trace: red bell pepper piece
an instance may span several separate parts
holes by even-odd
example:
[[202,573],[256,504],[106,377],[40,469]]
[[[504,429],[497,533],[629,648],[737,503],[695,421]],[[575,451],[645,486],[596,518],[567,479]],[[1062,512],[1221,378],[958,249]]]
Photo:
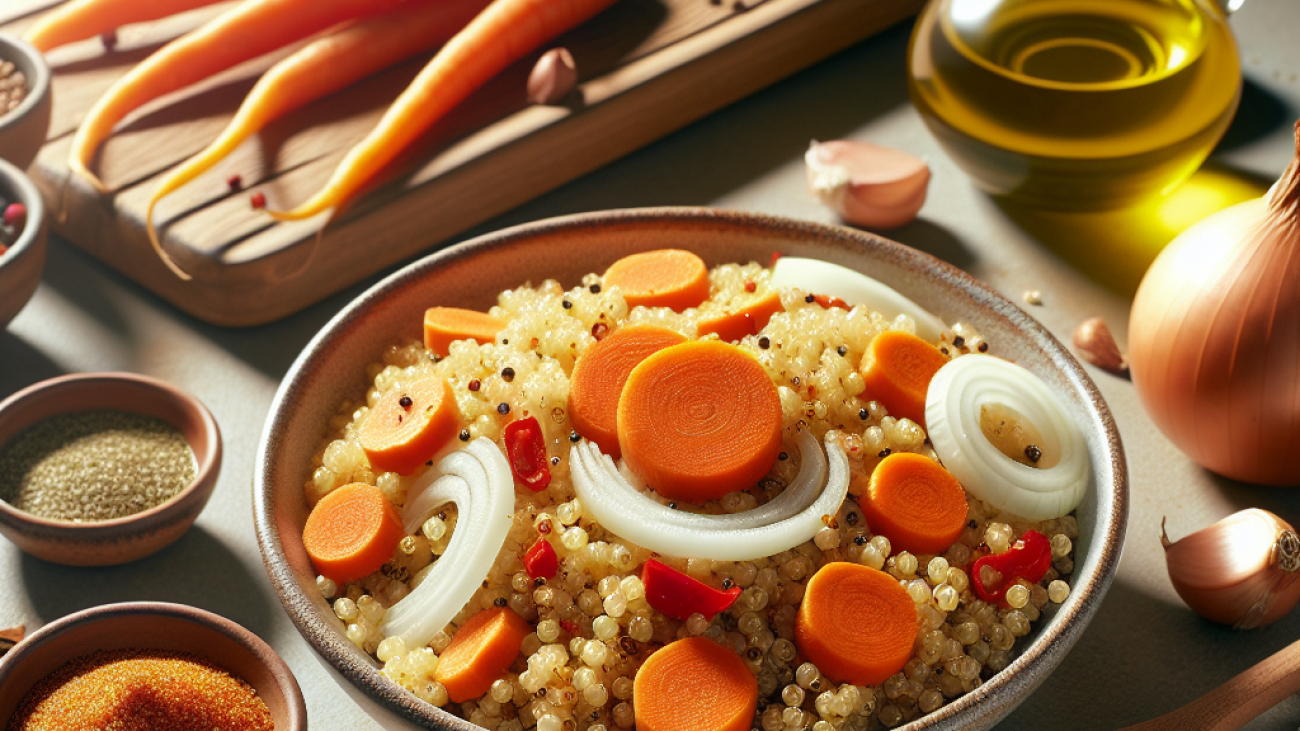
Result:
[[516,420],[507,425],[504,432],[507,454],[514,478],[534,492],[540,492],[550,484],[551,477],[547,463],[547,457],[543,434],[536,417]]
[[[1041,580],[1051,565],[1051,549],[1049,539],[1037,531],[1027,530],[1011,549],[1002,554],[983,556],[974,563],[972,570],[971,583],[977,595],[984,601],[991,603],[1003,603],[1007,589],[1019,578],[1036,585]],[[1001,577],[994,587],[984,586],[981,570],[986,565],[996,570]]]
[[655,609],[668,616],[684,621],[696,612],[708,619],[730,607],[742,592],[738,586],[727,590],[715,589],[656,560],[648,559],[643,567],[642,578],[647,602]]
[[559,562],[557,554],[552,545],[544,538],[540,538],[528,549],[523,558],[525,570],[531,578],[553,578],[559,570]]

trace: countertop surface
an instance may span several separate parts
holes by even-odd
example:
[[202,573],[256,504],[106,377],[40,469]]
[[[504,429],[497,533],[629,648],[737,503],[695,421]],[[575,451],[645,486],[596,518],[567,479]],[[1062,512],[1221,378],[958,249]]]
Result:
[[[857,138],[924,156],[934,173],[919,220],[884,235],[930,253],[978,276],[1018,304],[1029,289],[1041,292],[1041,306],[1022,305],[1065,343],[1082,320],[1101,315],[1124,346],[1131,298],[1143,270],[1169,235],[1118,214],[1032,218],[1011,213],[977,190],[930,136],[908,99],[904,69],[910,20],[458,238],[550,216],[597,209],[698,204],[832,223],[837,219],[806,192],[803,154],[810,139]],[[249,329],[222,329],[194,320],[54,236],[44,277],[32,301],[0,336],[0,398],[39,380],[66,373],[123,370],[158,376],[193,392],[213,411],[224,433],[225,455],[217,491],[194,527],[173,546],[133,564],[109,568],[67,568],[32,559],[0,540],[0,628],[25,624],[29,631],[69,613],[102,603],[149,599],[193,604],[224,615],[267,639],[292,667],[305,693],[312,728],[339,730],[407,727],[361,697],[323,663],[293,627],[270,586],[253,533],[251,487],[257,443],[274,392],[294,358],[319,327],[377,277],[276,323]],[[1300,611],[1264,629],[1238,632],[1201,619],[1184,607],[1167,579],[1160,540],[1162,518],[1175,539],[1245,507],[1265,507],[1293,523],[1300,521],[1300,492],[1238,484],[1198,468],[1159,433],[1143,411],[1130,381],[1088,367],[1117,420],[1130,465],[1132,507],[1119,574],[1086,633],[1042,686],[998,729],[1115,729],[1169,712],[1212,689],[1300,637]],[[1300,3],[1290,0],[1251,0],[1230,19],[1239,41],[1245,83],[1241,108],[1226,137],[1193,182],[1261,191],[1285,168],[1293,149],[1292,125],[1300,114]],[[1300,699],[1291,697],[1249,725],[1249,729],[1295,729],[1300,722]],[[1183,222],[1208,212],[1213,204],[1188,199]]]

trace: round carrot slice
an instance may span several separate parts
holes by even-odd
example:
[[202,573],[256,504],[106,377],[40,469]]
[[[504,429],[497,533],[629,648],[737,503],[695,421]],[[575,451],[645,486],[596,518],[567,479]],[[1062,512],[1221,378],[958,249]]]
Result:
[[593,345],[577,359],[571,376],[568,402],[569,414],[576,431],[581,435],[597,443],[603,452],[617,458],[620,454],[617,433],[617,414],[619,398],[630,372],[648,356],[665,348],[685,342],[686,338],[678,332],[653,325],[632,325],[621,329]]
[[918,554],[941,554],[958,539],[965,525],[968,509],[964,488],[954,476],[931,458],[912,453],[893,453],[882,460],[872,473],[867,490],[858,499],[872,532],[886,536],[895,548]]
[[434,307],[426,310],[424,320],[424,342],[426,348],[441,356],[448,356],[450,344],[455,341],[469,339],[481,344],[493,343],[496,336],[505,326],[505,321],[482,312],[451,307]]
[[460,428],[461,418],[451,387],[444,379],[435,377],[422,380],[386,391],[372,408],[358,429],[359,442],[374,469],[408,475],[432,457]]
[[757,680],[737,655],[709,639],[697,636],[677,640],[653,653],[637,671],[633,688],[634,715],[638,731],[749,731],[757,705]]
[[821,672],[835,682],[867,686],[879,684],[902,669],[911,656],[917,633],[917,612],[910,596],[892,576],[866,566],[845,562],[832,562],[822,567],[809,581],[796,617],[795,630],[796,645]]
[[864,398],[875,399],[884,405],[892,417],[909,419],[924,427],[926,399],[929,385],[935,374],[948,360],[937,348],[919,337],[902,331],[888,330],[876,336],[871,342],[859,367],[865,386]]
[[741,348],[714,341],[691,341],[654,352],[631,371],[618,404],[617,431],[621,452],[630,469],[655,490],[670,499],[701,503],[753,485],[771,469],[781,447],[782,412],[777,389],[761,365]]
[[606,287],[618,286],[628,306],[668,307],[678,312],[697,306],[709,296],[708,273],[703,261],[691,252],[673,249],[665,249],[630,255],[615,262],[604,274],[603,282]]
[[392,555],[395,548],[405,534],[402,522],[393,505],[378,488],[364,483],[353,483],[335,489],[320,500],[309,515],[303,530],[303,544],[317,572],[341,584],[364,578],[379,569]]
[[458,629],[449,645],[443,650],[434,674],[435,680],[445,687],[451,700],[460,703],[482,696],[489,690],[493,682],[502,676],[521,651],[522,640],[532,631],[532,626],[509,608],[496,607],[479,612]]

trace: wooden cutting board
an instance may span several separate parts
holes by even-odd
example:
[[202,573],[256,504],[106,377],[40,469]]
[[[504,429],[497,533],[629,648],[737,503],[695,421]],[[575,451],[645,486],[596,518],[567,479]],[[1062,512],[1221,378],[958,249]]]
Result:
[[[620,0],[610,9],[555,42],[571,50],[580,72],[579,89],[559,106],[528,105],[524,80],[541,50],[506,71],[423,137],[422,145],[391,168],[363,198],[342,211],[301,222],[278,224],[249,204],[249,190],[262,191],[273,207],[286,208],[305,199],[323,183],[349,147],[363,137],[428,58],[418,58],[278,120],[209,172],[159,203],[155,216],[169,253],[195,278],[187,283],[173,276],[151,251],[142,221],[145,207],[159,176],[205,146],[222,129],[262,71],[281,55],[244,64],[189,90],[160,99],[127,118],[104,145],[94,168],[113,191],[104,196],[67,172],[66,159],[75,127],[103,91],[158,46],[209,19],[231,2],[120,30],[113,52],[94,39],[53,50],[48,57],[55,71],[53,117],[49,138],[29,172],[55,212],[52,230],[193,316],[217,325],[245,326],[274,321],[617,158],[918,12],[923,0]],[[19,0],[0,11],[0,32],[18,34],[44,11],[30,7],[49,0]],[[246,190],[232,193],[226,179],[239,174]]]

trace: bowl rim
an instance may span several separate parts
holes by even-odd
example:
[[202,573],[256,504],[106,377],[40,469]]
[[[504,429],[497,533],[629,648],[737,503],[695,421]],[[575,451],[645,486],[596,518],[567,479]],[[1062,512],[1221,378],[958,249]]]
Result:
[[7,263],[18,260],[30,249],[36,246],[46,219],[46,206],[42,195],[25,172],[5,159],[0,158],[0,185],[7,184],[14,188],[14,193],[25,207],[27,212],[26,222],[20,235],[4,254],[0,254],[0,272],[4,269]]
[[[0,130],[17,122],[31,112],[50,91],[52,72],[42,53],[29,43],[19,37],[8,34],[0,34],[0,47],[12,50],[21,56],[21,60],[27,69],[20,68],[28,78],[29,90],[22,103],[14,110],[0,114]],[[19,66],[19,61],[9,57],[5,54],[0,54],[0,61],[8,60]]]
[[[173,514],[190,503],[203,486],[211,480],[220,466],[222,457],[222,440],[219,426],[211,412],[197,397],[163,380],[130,372],[93,372],[69,374],[40,381],[23,388],[0,401],[0,418],[20,404],[47,398],[57,391],[66,390],[139,387],[161,394],[165,399],[198,416],[206,448],[203,460],[196,459],[196,473],[190,483],[169,499],[149,509],[117,518],[79,523],[70,521],[45,518],[20,509],[0,498],[0,524],[35,528],[46,534],[73,534],[83,540],[94,540],[119,535],[124,527],[134,532],[145,532],[169,523]],[[73,410],[59,412],[50,416],[79,412]]]
[[[44,625],[18,643],[4,656],[0,658],[0,683],[21,664],[23,660],[38,653],[45,644],[66,630],[76,627],[124,617],[143,615],[168,617],[184,620],[225,636],[238,644],[268,670],[284,699],[289,718],[289,731],[307,731],[307,714],[304,696],[294,674],[283,659],[268,643],[250,630],[228,618],[198,607],[177,603],[154,601],[132,601],[93,606],[62,617]],[[99,648],[86,648],[86,655]]]
[[295,609],[310,601],[285,558],[273,512],[274,492],[268,484],[274,438],[292,398],[296,377],[313,363],[332,334],[393,291],[412,284],[431,271],[472,258],[479,252],[548,234],[603,225],[717,224],[839,245],[866,255],[922,267],[942,283],[956,288],[1003,317],[1045,351],[1103,426],[1102,448],[1109,457],[1108,469],[1113,476],[1113,489],[1097,491],[1097,528],[1089,539],[1096,542],[1096,561],[1086,581],[1071,585],[1071,593],[1055,614],[1067,613],[1067,620],[1046,622],[1008,666],[975,689],[922,716],[898,727],[896,731],[919,731],[940,726],[953,729],[989,726],[1008,715],[1047,675],[1025,672],[1029,665],[1042,661],[1054,668],[1082,634],[1116,575],[1126,530],[1129,498],[1128,469],[1117,425],[1098,388],[1072,354],[1046,328],[990,286],[958,268],[922,251],[862,230],[748,211],[676,206],[583,212],[524,223],[484,234],[427,255],[380,280],[344,307],[317,332],[290,366],[273,399],[259,442],[254,479],[254,522],[263,561],[274,588],[296,628],[323,659],[368,696],[414,724],[426,726],[430,707],[440,728],[471,731],[480,727],[420,700],[377,673],[375,665],[353,656],[343,642]]

